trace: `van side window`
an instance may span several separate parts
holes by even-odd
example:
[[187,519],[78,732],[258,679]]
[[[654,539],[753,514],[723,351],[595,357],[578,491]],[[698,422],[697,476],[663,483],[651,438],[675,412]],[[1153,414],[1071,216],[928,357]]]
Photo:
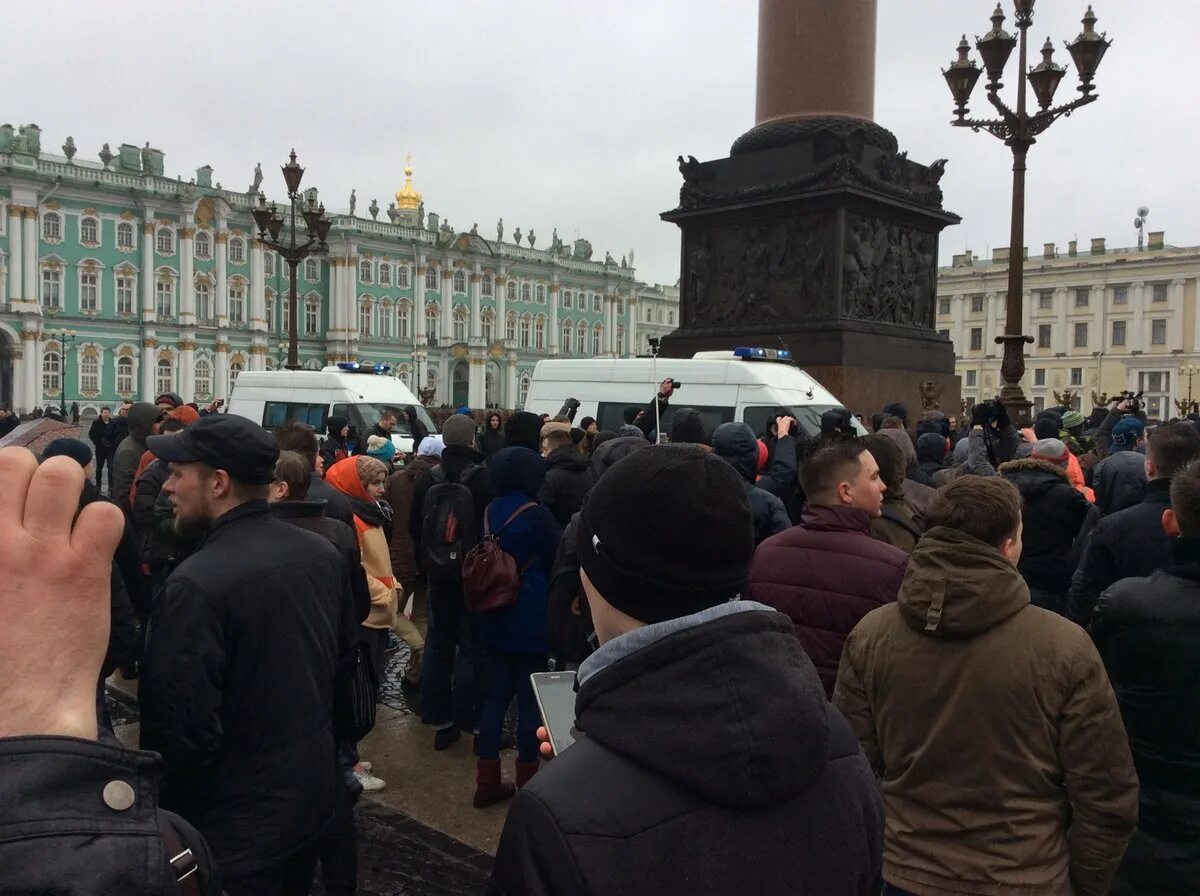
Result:
[[[671,404],[661,416],[662,433],[669,434],[671,418],[677,408],[690,407],[700,412],[710,432],[722,423],[734,421],[734,408],[721,406],[703,406],[689,405],[683,400],[677,405]],[[640,411],[649,404],[649,396],[646,402],[640,404],[611,402],[599,402],[596,416],[600,430],[617,431],[624,423],[624,413],[626,408],[636,406]],[[650,386],[649,391],[652,395],[654,387]]]
[[268,429],[292,421],[304,423],[312,427],[318,432],[323,432],[326,414],[326,406],[322,404],[314,404],[291,402],[276,402],[265,402],[262,425]]
[[[835,406],[825,405],[792,406],[790,409],[804,433],[811,437],[819,436],[821,414]],[[742,413],[744,422],[751,426],[757,436],[761,438],[765,436],[768,428],[779,408],[774,405],[769,406],[749,406],[744,408]]]

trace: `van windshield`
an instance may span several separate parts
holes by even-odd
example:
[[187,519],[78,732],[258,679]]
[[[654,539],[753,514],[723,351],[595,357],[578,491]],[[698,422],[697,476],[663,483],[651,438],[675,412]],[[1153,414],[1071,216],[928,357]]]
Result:
[[[788,408],[796,419],[801,429],[810,437],[820,436],[820,423],[822,414],[831,409],[843,409],[836,405],[801,405]],[[746,407],[743,414],[743,421],[751,427],[759,438],[764,437],[767,433],[769,423],[773,421],[780,406],[762,406]],[[859,435],[866,435],[866,430],[854,419],[855,428]]]
[[[406,435],[411,435],[409,426],[403,413],[404,407],[387,404],[356,403],[353,407],[357,410],[362,419],[362,425],[367,429],[373,427],[379,420],[384,410],[388,408],[393,408],[399,412],[397,423],[393,430],[393,434]],[[413,404],[418,418],[425,426],[429,433],[433,434],[439,431],[421,404]]]

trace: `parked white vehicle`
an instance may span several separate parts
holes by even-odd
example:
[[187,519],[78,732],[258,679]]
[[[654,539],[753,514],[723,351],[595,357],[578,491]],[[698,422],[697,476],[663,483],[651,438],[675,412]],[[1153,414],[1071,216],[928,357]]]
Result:
[[690,359],[650,358],[540,361],[535,368],[525,409],[536,414],[557,414],[566,398],[576,398],[581,403],[574,420],[593,416],[602,430],[617,430],[624,422],[624,413],[627,407],[643,408],[652,400],[661,382],[669,377],[680,383],[661,419],[660,432],[669,433],[671,417],[677,408],[692,408],[700,412],[710,429],[731,421],[747,422],[760,437],[778,408],[789,408],[806,434],[820,434],[820,416],[827,410],[844,406],[818,382],[793,363],[789,352],[758,348],[739,348],[728,351],[700,352]]
[[[293,420],[309,424],[319,434],[324,434],[328,416],[344,416],[361,435],[376,424],[384,408],[394,408],[401,411],[411,405],[430,433],[437,433],[437,428],[417,399],[402,381],[392,376],[386,365],[361,365],[347,362],[317,371],[300,370],[248,371],[240,374],[232,388],[227,412],[251,419],[268,429]],[[412,453],[412,437],[402,412],[391,436],[398,450]]]

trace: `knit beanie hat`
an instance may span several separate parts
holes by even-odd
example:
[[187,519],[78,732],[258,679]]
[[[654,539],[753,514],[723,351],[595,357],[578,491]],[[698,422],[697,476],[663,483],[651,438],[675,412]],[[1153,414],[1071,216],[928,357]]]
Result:
[[886,415],[897,417],[903,420],[907,426],[908,418],[908,413],[907,408],[902,404],[898,402],[884,406],[883,410]]
[[470,407],[466,406],[461,406],[455,410],[455,414],[469,417],[472,416],[472,411]]
[[1135,417],[1127,417],[1116,423],[1112,430],[1111,438],[1115,450],[1131,450],[1135,448],[1144,431],[1145,427],[1143,423]]
[[465,447],[473,445],[475,435],[475,426],[472,419],[464,415],[456,414],[448,418],[442,425],[442,435],[446,447],[460,446]]
[[1038,440],[1055,438],[1059,433],[1061,428],[1058,421],[1049,416],[1040,416],[1034,421],[1033,431]]
[[630,424],[624,424],[618,428],[617,433],[620,436],[636,436],[645,438],[645,433],[637,426]]
[[1062,428],[1068,430],[1083,426],[1085,422],[1085,418],[1080,412],[1073,410],[1069,410],[1062,415]]
[[366,454],[384,461],[388,462],[394,457],[396,449],[391,439],[376,435],[370,435],[367,440]]
[[86,468],[93,459],[92,449],[84,442],[78,439],[65,437],[52,440],[43,450],[42,461],[55,456],[66,456],[75,460],[82,467]]
[[167,414],[168,418],[179,420],[188,426],[196,422],[200,419],[200,413],[188,405],[183,405],[174,409]]
[[675,412],[671,420],[670,433],[670,442],[678,444],[684,443],[705,445],[711,443],[711,433],[708,429],[701,414],[693,408],[681,408]]
[[[689,615],[738,597],[745,585],[754,549],[754,527],[746,490],[736,470],[719,458],[690,446],[666,445],[636,451],[611,467],[590,490],[578,519],[576,547],[582,568],[602,597],[615,608],[640,621],[651,624]],[[630,494],[639,496],[637,513],[630,510]],[[688,520],[688,526],[678,526],[678,520]]]
[[1064,442],[1057,438],[1045,438],[1037,441],[1033,447],[1032,458],[1049,462],[1065,469],[1068,463],[1069,451]]
[[506,443],[510,447],[526,447],[537,452],[540,448],[539,437],[542,424],[539,417],[529,412],[519,412],[510,416],[505,424]]
[[418,457],[433,457],[440,458],[444,447],[444,443],[443,436],[439,434],[432,434],[422,439],[417,452]]

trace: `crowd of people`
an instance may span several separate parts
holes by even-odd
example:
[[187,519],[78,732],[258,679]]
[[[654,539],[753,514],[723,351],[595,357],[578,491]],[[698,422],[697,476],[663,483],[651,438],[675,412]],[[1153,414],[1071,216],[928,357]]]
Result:
[[[56,439],[37,461],[24,449],[1,450],[0,602],[11,624],[0,632],[0,667],[11,686],[0,696],[0,797],[22,817],[0,844],[0,891],[34,892],[48,873],[62,892],[153,892],[178,879],[204,893],[307,893],[319,868],[327,894],[356,892],[355,799],[387,787],[359,748],[371,727],[390,642],[409,646],[403,678],[435,751],[472,737],[476,809],[511,801],[488,892],[500,894],[799,892],[899,896],[1039,894],[1178,896],[1200,890],[1200,420],[1149,424],[1134,395],[1090,414],[1051,408],[1019,428],[997,400],[976,405],[966,421],[892,404],[868,420],[831,408],[814,424],[780,407],[760,434],[741,421],[709,427],[701,411],[674,405],[676,383],[666,379],[645,407],[628,407],[619,431],[603,431],[569,399],[556,417],[461,410],[429,433],[411,408],[387,409],[368,433],[330,416],[321,434],[296,421],[273,430],[169,395],[102,413],[84,440]],[[576,743],[553,757],[529,677],[551,668],[576,672]],[[104,710],[104,678],[119,667],[140,678],[141,752],[119,748]],[[49,584],[81,599],[66,624],[22,597]],[[504,768],[505,720],[515,707],[515,766]],[[413,440],[411,455],[398,452],[392,436],[399,424]]]

